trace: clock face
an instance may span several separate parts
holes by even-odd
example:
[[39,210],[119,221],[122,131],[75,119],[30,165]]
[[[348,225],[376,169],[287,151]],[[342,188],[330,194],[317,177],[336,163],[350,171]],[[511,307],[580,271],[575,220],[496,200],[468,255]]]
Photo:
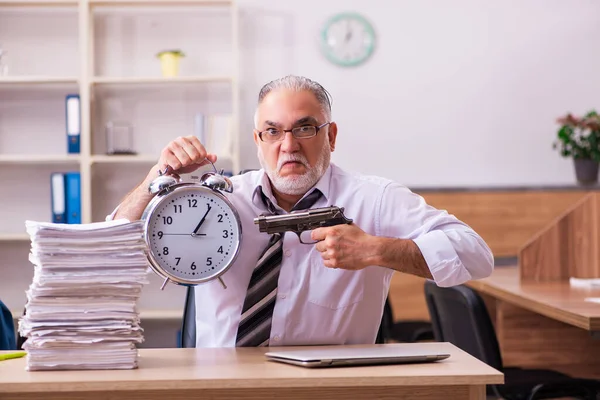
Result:
[[337,14],[326,23],[322,33],[322,48],[325,55],[330,61],[338,65],[345,66],[353,66],[361,64],[369,58],[373,52],[375,45],[375,33],[370,23],[363,17],[358,14],[351,13]]
[[236,213],[227,200],[210,189],[198,186],[181,186],[158,198],[156,205],[146,219],[146,239],[154,268],[158,267],[160,275],[170,278],[177,283],[194,284],[213,279],[228,269],[237,256],[241,239],[241,227]]

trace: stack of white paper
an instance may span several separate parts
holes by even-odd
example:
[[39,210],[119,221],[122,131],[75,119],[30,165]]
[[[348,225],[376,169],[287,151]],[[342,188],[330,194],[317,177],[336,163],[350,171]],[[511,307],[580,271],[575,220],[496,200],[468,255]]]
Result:
[[137,344],[143,342],[143,331],[139,325],[139,314],[136,307],[143,285],[147,284],[148,264],[145,252],[146,246],[143,237],[143,223],[138,221],[117,220],[90,224],[57,224],[26,221],[26,229],[31,238],[31,250],[29,258],[35,269],[33,281],[27,292],[26,314],[19,320],[19,333],[27,339],[23,348],[28,352],[26,370],[83,369],[129,369],[137,367]]

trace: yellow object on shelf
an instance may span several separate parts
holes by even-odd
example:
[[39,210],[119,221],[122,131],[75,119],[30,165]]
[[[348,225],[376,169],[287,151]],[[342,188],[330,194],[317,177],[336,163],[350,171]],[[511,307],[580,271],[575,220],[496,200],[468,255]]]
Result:
[[180,60],[185,55],[180,51],[175,50],[171,51],[163,51],[156,56],[160,59],[162,75],[165,77],[174,77],[178,76],[179,72]]

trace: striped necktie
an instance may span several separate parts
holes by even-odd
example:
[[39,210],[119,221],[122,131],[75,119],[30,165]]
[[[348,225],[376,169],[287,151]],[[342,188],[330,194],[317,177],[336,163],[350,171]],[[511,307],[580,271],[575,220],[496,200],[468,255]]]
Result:
[[[272,235],[267,246],[259,258],[250,280],[242,311],[241,319],[237,334],[236,343],[237,347],[267,346],[269,342],[272,316],[275,305],[277,290],[277,286],[283,253],[283,234],[276,233]],[[311,208],[323,193],[316,189],[296,204],[291,211]],[[271,214],[277,214],[275,207],[261,191],[262,198]]]

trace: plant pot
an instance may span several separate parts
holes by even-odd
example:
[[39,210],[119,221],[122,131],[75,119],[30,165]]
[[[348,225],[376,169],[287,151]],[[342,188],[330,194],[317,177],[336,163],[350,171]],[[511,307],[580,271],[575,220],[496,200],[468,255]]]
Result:
[[590,159],[574,159],[574,164],[575,168],[576,178],[579,183],[587,185],[591,184],[595,184],[598,180],[599,164],[597,161]]
[[166,52],[161,54],[160,54],[159,58],[161,63],[161,69],[163,77],[176,77],[179,72],[179,67],[181,56],[173,53]]

